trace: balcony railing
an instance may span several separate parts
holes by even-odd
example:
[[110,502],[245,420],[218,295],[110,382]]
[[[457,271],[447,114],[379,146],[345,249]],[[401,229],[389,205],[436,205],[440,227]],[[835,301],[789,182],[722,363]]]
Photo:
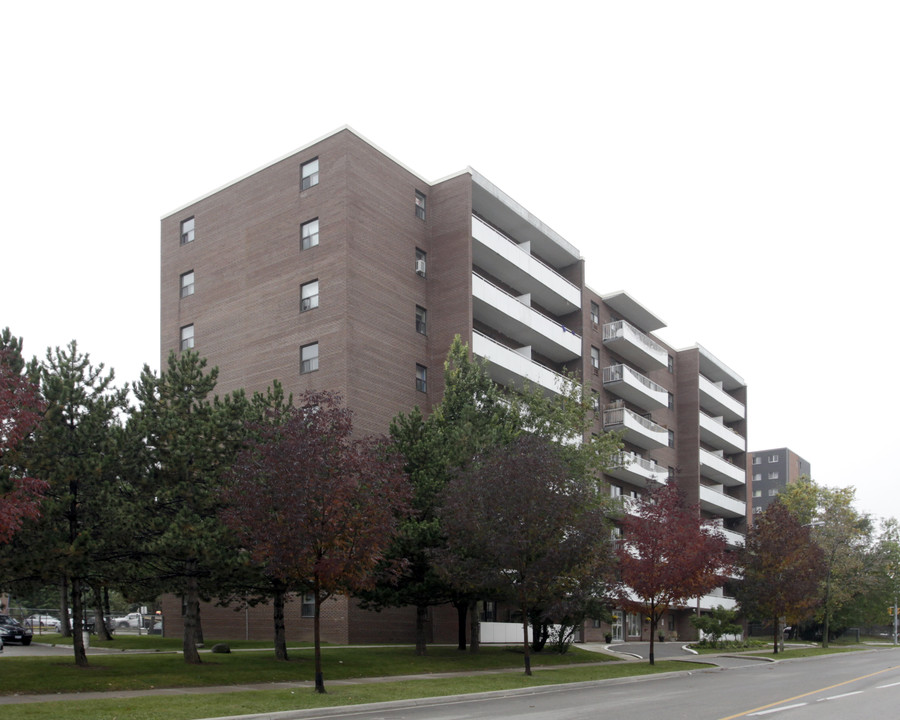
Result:
[[640,487],[645,487],[664,482],[668,475],[668,470],[652,460],[641,457],[631,451],[620,451],[615,458],[613,466],[606,471],[608,475]]
[[625,364],[619,364],[603,368],[603,383],[611,392],[644,408],[649,409],[666,407],[668,403],[668,390]]
[[603,411],[603,423],[604,429],[613,430],[623,429],[627,440],[641,447],[649,448],[654,447],[663,447],[668,445],[668,430],[648,419],[641,416],[627,408],[612,408]]
[[620,320],[604,324],[603,329],[603,341],[605,345],[615,349],[621,355],[641,367],[647,367],[651,366],[666,367],[668,363],[668,353],[664,348],[625,320]]
[[736,465],[725,459],[700,447],[699,452],[700,474],[726,486],[746,485],[746,472],[744,468]]
[[721,383],[716,383],[700,374],[699,379],[700,401],[701,407],[715,415],[723,416],[726,421],[732,422],[745,418],[746,414],[745,405],[730,395],[721,387]]
[[739,517],[746,516],[746,502],[730,496],[711,487],[699,485],[699,495],[700,505],[702,509],[714,514],[726,517]]
[[712,417],[701,411],[699,415],[700,437],[706,443],[716,448],[732,453],[744,452],[746,448],[746,439],[718,419]]
[[472,351],[475,355],[489,360],[488,372],[494,381],[507,386],[520,386],[525,382],[541,387],[546,394],[559,394],[569,381],[566,377],[532,360],[522,353],[499,342],[478,331],[473,331]]

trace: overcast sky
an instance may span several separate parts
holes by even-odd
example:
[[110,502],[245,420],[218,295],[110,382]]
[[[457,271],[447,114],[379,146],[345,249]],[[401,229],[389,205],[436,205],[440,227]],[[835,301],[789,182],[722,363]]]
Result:
[[0,58],[2,62],[2,326],[24,337],[28,356],[73,339],[124,382],[136,380],[144,363],[159,368],[159,218],[166,213],[347,123],[430,182],[471,165],[578,248],[586,259],[588,284],[600,293],[625,290],[668,324],[658,335],[679,348],[699,342],[744,378],[749,387],[749,449],[790,447],[810,462],[820,484],[857,487],[858,506],[876,515],[900,517],[900,465],[891,455],[900,439],[897,312],[900,139],[900,4],[893,2],[491,2],[209,2],[99,3],[8,3],[0,16]]

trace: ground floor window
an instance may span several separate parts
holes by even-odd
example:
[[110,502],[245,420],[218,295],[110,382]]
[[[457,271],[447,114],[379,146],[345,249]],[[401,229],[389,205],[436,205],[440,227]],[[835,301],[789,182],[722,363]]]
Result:
[[628,637],[641,637],[641,616],[637,613],[627,613],[627,633]]
[[310,618],[315,617],[315,598],[314,593],[308,592],[310,593],[304,593],[302,597],[301,612],[301,617]]

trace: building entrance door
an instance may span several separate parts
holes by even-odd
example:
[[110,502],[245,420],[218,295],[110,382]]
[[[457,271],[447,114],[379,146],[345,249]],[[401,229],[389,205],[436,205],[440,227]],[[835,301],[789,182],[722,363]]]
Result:
[[623,642],[624,611],[617,610],[613,612],[613,619],[611,633],[613,642]]

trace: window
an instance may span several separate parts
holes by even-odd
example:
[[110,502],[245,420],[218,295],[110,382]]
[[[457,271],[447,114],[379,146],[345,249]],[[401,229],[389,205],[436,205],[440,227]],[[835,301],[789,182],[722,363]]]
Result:
[[675,447],[675,434],[673,430],[668,430],[668,445],[671,449]]
[[760,473],[755,473],[753,476],[753,481],[756,482],[761,482],[762,480],[762,474]]
[[667,479],[671,480],[675,479],[675,469],[672,465],[667,468]]
[[417,190],[415,193],[415,216],[424,221],[426,218],[426,196]]
[[779,460],[779,456],[778,454],[774,454],[769,456],[768,461],[769,463],[778,462]]
[[301,347],[300,352],[300,358],[301,364],[300,369],[301,375],[319,370],[319,350],[318,343],[313,343]]
[[600,353],[598,348],[591,346],[591,364],[596,374],[600,366]]
[[779,479],[779,472],[777,471],[773,471],[768,473],[768,479],[771,480],[775,480]]
[[183,298],[194,294],[194,271],[192,270],[185,273],[180,276],[180,297]]
[[674,409],[674,396],[670,391],[668,394],[668,408],[670,409]]
[[425,335],[427,334],[427,310],[419,306],[416,306],[416,317],[415,326],[418,333]]
[[181,328],[180,335],[180,349],[183,350],[194,348],[194,325],[192,324]]
[[319,164],[318,157],[301,165],[301,190],[306,190],[319,183]]
[[416,256],[415,265],[415,271],[419,276],[424,277],[426,276],[426,252],[416,247],[415,256]]
[[301,285],[300,313],[319,307],[319,281],[315,280]]
[[481,620],[485,622],[494,622],[497,618],[497,609],[495,601],[484,601],[481,616]]
[[595,413],[600,413],[600,401],[598,393],[596,391],[592,391],[591,400],[591,407]]
[[194,240],[195,230],[195,220],[193,216],[181,222],[181,244],[183,245],[191,242]]
[[421,392],[427,392],[427,368],[418,364],[416,366],[416,389]]
[[762,458],[759,456],[754,456],[753,458],[753,462],[752,464],[756,465],[762,463]]
[[306,592],[308,593],[303,593],[301,603],[301,617],[308,618],[313,618],[315,615],[315,598],[314,593]]
[[630,637],[641,637],[641,615],[637,613],[628,613],[626,618],[627,628],[627,635]]
[[674,357],[670,355],[668,357],[668,372],[670,373],[674,373]]
[[591,322],[595,325],[599,325],[599,305],[595,302],[592,301],[590,305],[591,318]]
[[778,492],[778,488],[770,488],[768,491],[768,496],[770,497],[777,496]]
[[762,497],[762,492],[761,488],[753,491],[753,496],[754,498],[758,498]]
[[616,498],[622,496],[622,488],[614,485],[610,485],[610,493],[611,497]]
[[317,218],[301,224],[301,249],[305,250],[318,245],[319,243],[319,220]]

